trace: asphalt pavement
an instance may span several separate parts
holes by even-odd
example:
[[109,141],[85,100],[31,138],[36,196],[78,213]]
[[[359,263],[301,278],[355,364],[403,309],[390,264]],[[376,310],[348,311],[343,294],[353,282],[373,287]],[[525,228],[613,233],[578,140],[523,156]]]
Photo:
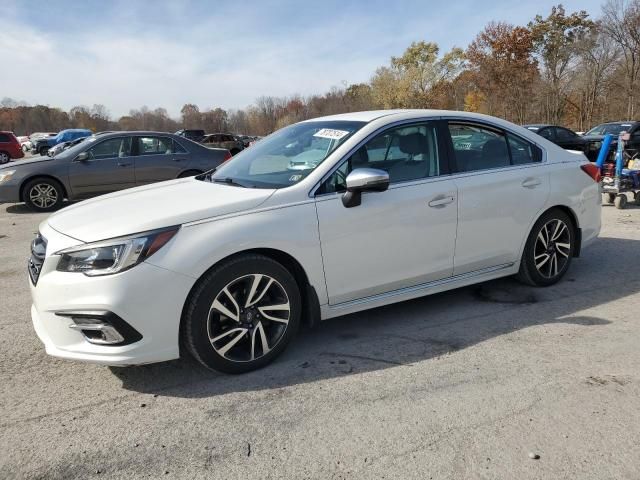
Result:
[[0,204],[0,479],[170,478],[469,479],[639,479],[640,468],[640,206],[621,211],[605,205],[601,238],[573,263],[564,281],[546,290],[522,286],[509,278],[322,322],[315,330],[305,330],[273,365],[239,377],[210,372],[188,359],[141,367],[113,368],[59,360],[47,356],[31,325],[26,265],[30,241],[45,216],[29,213],[24,206]]

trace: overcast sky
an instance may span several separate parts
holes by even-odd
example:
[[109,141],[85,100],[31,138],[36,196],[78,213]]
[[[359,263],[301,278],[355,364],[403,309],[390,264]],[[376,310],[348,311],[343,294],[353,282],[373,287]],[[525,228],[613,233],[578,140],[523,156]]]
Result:
[[[367,81],[377,67],[388,63],[390,56],[399,55],[414,40],[436,41],[444,51],[454,46],[465,47],[490,20],[524,25],[537,14],[547,15],[555,1],[540,0],[532,1],[496,0],[485,2],[467,0],[437,1],[324,0],[315,2],[277,1],[161,1],[121,0],[109,1],[1,0],[0,48],[3,68],[0,77],[0,96],[67,109],[75,105],[105,104],[113,117],[117,117],[143,105],[166,108],[176,118],[183,103],[195,103],[201,107],[244,108],[259,96],[321,93],[333,86]],[[585,9],[595,17],[599,15],[601,1],[596,0],[562,1],[568,11]]]

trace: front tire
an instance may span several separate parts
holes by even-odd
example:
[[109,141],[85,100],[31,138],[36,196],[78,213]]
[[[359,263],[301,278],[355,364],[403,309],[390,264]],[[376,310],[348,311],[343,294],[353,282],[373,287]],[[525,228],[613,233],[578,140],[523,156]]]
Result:
[[299,329],[301,313],[301,298],[298,285],[291,273],[276,261],[263,255],[248,254],[236,257],[224,262],[206,274],[199,282],[187,301],[183,318],[183,341],[192,356],[207,368],[231,374],[243,373],[263,367],[275,359],[287,346]]
[[0,165],[8,163],[10,161],[10,157],[8,153],[4,152],[0,152]]
[[49,149],[49,147],[41,147],[39,151],[39,154],[42,156],[46,156]]
[[37,212],[50,212],[58,209],[62,204],[64,196],[64,192],[62,186],[58,181],[48,178],[37,178],[28,182],[23,189],[23,198],[27,206],[31,209]]
[[572,221],[568,215],[562,211],[554,209],[542,215],[535,224],[530,233],[526,243],[517,277],[522,283],[534,286],[549,286],[558,282],[564,275],[568,269],[575,251],[575,228]]

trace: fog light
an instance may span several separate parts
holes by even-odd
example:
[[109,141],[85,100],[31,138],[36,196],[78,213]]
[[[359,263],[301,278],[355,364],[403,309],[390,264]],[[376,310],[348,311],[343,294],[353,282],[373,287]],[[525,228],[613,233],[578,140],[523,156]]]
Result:
[[122,319],[113,313],[108,311],[60,311],[55,315],[69,318],[74,321],[68,328],[81,332],[86,340],[90,343],[100,345],[126,345],[140,340],[142,335]]
[[94,344],[107,345],[122,343],[124,341],[124,337],[111,325],[96,319],[85,319],[74,319],[75,323],[68,326],[70,329],[81,331],[87,341]]

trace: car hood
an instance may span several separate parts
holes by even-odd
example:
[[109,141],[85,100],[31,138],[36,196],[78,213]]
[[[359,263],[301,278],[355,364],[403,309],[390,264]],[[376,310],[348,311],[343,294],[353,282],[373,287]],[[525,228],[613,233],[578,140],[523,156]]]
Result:
[[239,212],[257,207],[269,198],[276,191],[271,189],[254,189],[201,181],[194,178],[186,178],[134,188],[94,198],[65,208],[49,217],[47,221],[50,227],[63,234],[84,242],[92,242],[220,216]]
[[27,159],[17,159],[10,161],[10,162],[0,166],[0,170],[10,169],[14,169],[15,167],[19,167],[31,164],[46,162],[49,162],[53,160],[53,158],[45,156],[39,156],[39,157]]

